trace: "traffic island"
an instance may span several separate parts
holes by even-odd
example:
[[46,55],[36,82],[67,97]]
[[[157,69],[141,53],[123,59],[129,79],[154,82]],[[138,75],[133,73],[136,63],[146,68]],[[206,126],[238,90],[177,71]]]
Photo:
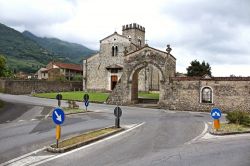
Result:
[[222,123],[220,129],[217,130],[212,128],[210,129],[209,133],[213,135],[230,135],[239,134],[250,133],[250,127],[242,125],[236,124]]
[[48,151],[54,153],[63,153],[80,147],[94,142],[102,139],[115,134],[124,130],[123,128],[107,127],[109,128],[104,128],[96,130],[91,131],[86,133],[63,140],[58,143],[58,147],[57,149],[57,144],[53,144],[48,147],[47,150]]
[[65,115],[78,114],[92,112],[92,111],[87,110],[86,112],[86,109],[77,108],[73,108],[63,107],[63,109],[65,113]]

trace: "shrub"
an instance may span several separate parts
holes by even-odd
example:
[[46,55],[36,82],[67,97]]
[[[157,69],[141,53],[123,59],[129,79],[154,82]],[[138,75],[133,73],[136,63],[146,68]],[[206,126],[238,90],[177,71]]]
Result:
[[248,126],[250,126],[250,117],[249,113],[241,111],[235,111],[227,113],[226,118],[229,122],[229,123],[240,124]]

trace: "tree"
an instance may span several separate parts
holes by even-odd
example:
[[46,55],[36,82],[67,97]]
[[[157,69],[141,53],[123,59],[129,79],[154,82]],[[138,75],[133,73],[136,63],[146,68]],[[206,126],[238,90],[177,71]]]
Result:
[[204,62],[206,61],[202,61],[202,63],[198,62],[200,61],[195,60],[190,63],[192,65],[188,67],[187,70],[187,76],[204,76],[206,74],[210,76],[211,76],[211,68],[209,64],[207,63]]
[[8,68],[6,64],[6,58],[2,55],[0,55],[0,77],[8,77],[12,76],[12,73]]

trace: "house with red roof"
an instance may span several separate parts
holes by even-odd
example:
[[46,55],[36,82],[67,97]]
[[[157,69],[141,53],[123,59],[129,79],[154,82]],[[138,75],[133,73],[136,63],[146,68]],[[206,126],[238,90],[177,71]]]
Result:
[[47,80],[51,80],[49,81],[56,80],[72,80],[76,77],[82,77],[82,74],[83,70],[82,65],[76,64],[65,63],[52,61],[44,68],[39,69],[37,73],[36,74],[38,79]]

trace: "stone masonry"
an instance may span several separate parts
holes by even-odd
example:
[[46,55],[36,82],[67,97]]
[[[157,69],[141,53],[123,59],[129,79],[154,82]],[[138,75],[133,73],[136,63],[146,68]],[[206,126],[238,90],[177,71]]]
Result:
[[[140,49],[145,46],[145,28],[137,24],[133,23],[133,24],[124,25],[122,28],[122,35],[115,32],[109,36],[105,37],[104,39],[100,40],[100,51],[95,55],[83,61],[83,89],[87,90],[112,91],[112,78],[113,76],[117,77],[117,81],[120,79],[123,72],[125,54],[133,52]],[[159,78],[157,77],[154,79],[150,78],[153,76],[154,69],[152,67],[150,68],[142,69],[138,75],[139,80],[138,85],[140,91],[149,91],[149,88],[154,86],[152,84],[150,87],[149,83],[154,84],[155,90],[159,85]]]

